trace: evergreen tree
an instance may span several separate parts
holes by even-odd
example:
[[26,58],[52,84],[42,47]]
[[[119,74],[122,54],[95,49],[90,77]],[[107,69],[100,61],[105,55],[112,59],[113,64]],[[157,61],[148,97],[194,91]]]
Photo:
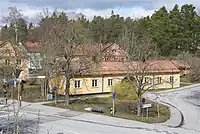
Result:
[[173,9],[172,10],[171,12],[170,10],[169,17],[169,33],[168,33],[170,38],[169,43],[172,47],[171,47],[172,49],[171,54],[175,56],[176,55],[180,53],[183,49],[181,48],[182,42],[182,35],[181,37],[182,32],[181,31],[182,27],[181,23],[182,23],[181,13],[180,13],[178,5],[175,5]]
[[25,19],[21,18],[18,20],[17,27],[18,32],[17,30],[18,38],[18,42],[25,41],[27,40],[28,36],[28,27],[26,23]]
[[181,9],[182,23],[182,35],[183,39],[182,42],[182,46],[181,46],[184,51],[187,52],[195,53],[197,49],[197,45],[199,44],[199,25],[199,17],[198,17],[194,6],[190,4],[191,5],[185,4],[187,5],[183,5]]
[[167,8],[163,6],[162,8],[161,8],[152,15],[151,20],[151,25],[150,30],[152,34],[153,41],[156,42],[158,51],[159,54],[163,56],[167,56],[171,54],[170,53],[172,49],[172,47],[169,43],[170,38],[169,33],[169,18],[168,13],[166,9]]

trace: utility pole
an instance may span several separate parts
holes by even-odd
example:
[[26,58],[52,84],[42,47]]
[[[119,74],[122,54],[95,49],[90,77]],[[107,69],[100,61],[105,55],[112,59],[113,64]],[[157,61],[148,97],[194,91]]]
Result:
[[[19,80],[17,88],[18,92],[18,100],[17,111],[16,115],[17,127],[16,125],[17,129],[16,127],[17,131],[17,134],[19,134],[19,124],[18,113],[20,109],[20,84],[21,80]],[[15,40],[16,46],[18,43],[18,33],[17,24],[15,21]]]
[[[20,107],[20,96],[21,98],[20,93],[20,84],[21,80],[20,79],[17,87],[18,93],[18,110]],[[15,40],[16,46],[18,43],[18,34],[17,23],[15,21]]]
[[16,21],[15,23],[15,42],[17,45],[18,41],[18,31]]

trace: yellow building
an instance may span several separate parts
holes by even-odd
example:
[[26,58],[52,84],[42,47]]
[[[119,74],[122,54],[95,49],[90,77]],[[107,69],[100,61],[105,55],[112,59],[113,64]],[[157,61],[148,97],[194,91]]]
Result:
[[[143,79],[143,83],[145,86],[145,88],[155,89],[166,88],[175,88],[180,87],[180,70],[169,60],[152,60],[154,61],[149,61],[144,63],[140,62],[132,61],[134,62],[103,62],[99,63],[98,67],[95,68],[89,71],[81,76],[77,76],[74,78],[70,80],[70,95],[90,94],[103,93],[107,93],[112,91],[112,86],[124,80],[129,76],[140,77],[144,76]],[[57,88],[57,93],[60,94],[64,95],[65,87],[65,80],[64,76],[56,80],[52,81],[50,86],[55,85],[59,88]]]

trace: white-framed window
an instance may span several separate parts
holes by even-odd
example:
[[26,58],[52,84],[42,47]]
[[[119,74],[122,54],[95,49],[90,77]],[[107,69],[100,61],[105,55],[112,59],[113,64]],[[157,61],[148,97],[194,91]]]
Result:
[[161,84],[162,80],[161,77],[157,77],[158,84]]
[[75,84],[74,87],[77,88],[81,88],[81,81],[79,80],[75,80]]
[[94,79],[92,81],[92,87],[98,87],[98,80]]
[[162,82],[162,81],[161,77],[156,77],[154,83],[155,84],[161,84]]
[[145,84],[152,84],[152,78],[148,77],[145,77],[144,80]]
[[17,59],[17,61],[16,59],[17,65],[21,65],[21,59]]
[[172,83],[174,82],[174,76],[170,76],[170,81],[169,79],[170,83]]
[[8,59],[5,60],[5,65],[10,65],[10,60]]
[[112,86],[113,84],[113,79],[108,79],[108,86]]
[[103,58],[106,60],[104,61],[108,61],[108,57]]

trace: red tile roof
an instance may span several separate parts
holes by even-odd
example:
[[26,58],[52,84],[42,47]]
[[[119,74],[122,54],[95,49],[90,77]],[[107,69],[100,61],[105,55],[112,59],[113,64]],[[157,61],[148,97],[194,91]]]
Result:
[[27,50],[28,48],[28,51],[33,52],[41,52],[42,50],[42,46],[43,46],[40,42],[36,42],[26,41],[27,42],[22,42],[22,43]]
[[97,65],[96,68],[89,71],[90,73],[88,74],[97,74],[101,75],[106,74],[121,74],[134,73],[132,74],[138,73],[142,73],[143,70],[145,74],[146,73],[178,73],[181,71],[169,60],[152,60],[144,63],[142,62],[137,61],[127,62],[102,62]]
[[123,49],[122,49],[116,44],[104,44],[106,45],[100,44],[87,44],[83,45],[79,45],[76,51],[77,55],[84,55],[85,53],[86,52],[90,54],[93,53],[99,53],[103,51],[104,54],[106,54],[108,50],[109,50],[113,47],[118,47],[120,51],[119,53],[122,55],[123,55],[125,54]]
[[171,60],[172,63],[181,70],[190,69],[190,65],[185,61],[181,60]]
[[33,48],[34,47],[41,47],[41,44],[39,42],[35,42],[27,41],[22,43],[24,44],[24,46]]

